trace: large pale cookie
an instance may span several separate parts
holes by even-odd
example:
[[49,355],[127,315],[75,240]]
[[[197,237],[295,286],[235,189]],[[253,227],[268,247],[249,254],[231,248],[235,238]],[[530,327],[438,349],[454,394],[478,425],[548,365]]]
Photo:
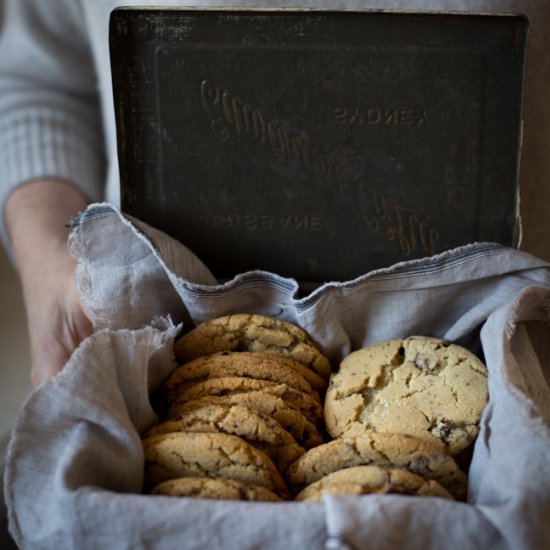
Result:
[[203,355],[209,355],[222,351],[241,351],[264,352],[272,353],[289,357],[312,369],[325,379],[331,375],[331,366],[329,361],[319,350],[311,338],[305,331],[293,324],[266,316],[247,314],[235,314],[207,321],[194,328],[175,343],[174,350],[177,359],[181,362],[187,362]]
[[163,495],[177,497],[185,497],[210,499],[282,502],[281,498],[273,492],[261,486],[247,484],[233,480],[220,478],[202,477],[184,477],[165,481],[154,487],[150,494],[157,495]]
[[402,494],[418,496],[434,496],[449,499],[454,499],[439,483],[433,480],[427,480],[406,470],[395,468],[385,468],[369,465],[371,466],[359,466],[336,471],[309,485],[296,495],[295,500],[308,502],[321,500],[323,493],[332,485],[334,490],[338,488],[338,484],[348,490],[351,484],[361,484],[361,494],[381,493]]
[[335,438],[345,433],[359,434],[367,430],[386,432],[407,433],[435,441],[441,441],[453,456],[467,447],[477,436],[480,418],[488,399],[487,378],[487,369],[479,359],[465,348],[430,337],[411,337],[403,340],[390,340],[356,351],[345,357],[340,366],[339,372],[332,377],[325,401],[325,419],[327,431]]
[[239,405],[231,405],[227,406],[208,404],[189,412],[183,413],[178,417],[166,421],[149,430],[145,437],[181,431],[188,432],[203,432],[231,434],[242,438],[250,444],[266,453],[273,461],[281,473],[285,472],[288,466],[304,454],[305,450],[299,445],[289,432],[282,427],[276,420]]
[[237,436],[219,433],[178,432],[154,435],[143,440],[143,445],[145,456],[145,487],[151,488],[164,481],[181,477],[193,477],[202,476],[231,479],[249,484],[261,486],[280,495],[284,498],[288,495],[288,490],[279,472],[269,457],[264,453]]
[[[317,375],[299,363],[288,358],[272,355],[250,352],[222,352],[207,356],[200,357],[175,369],[162,386],[161,391],[166,397],[168,401],[173,400],[176,395],[191,385],[206,379],[234,376],[245,377],[285,384],[293,388],[310,394],[315,398],[319,398],[319,392],[326,390],[326,383]],[[318,384],[314,386],[312,380],[314,376]]]
[[375,432],[371,431],[357,437],[343,436],[310,450],[289,467],[286,474],[287,481],[296,486],[308,485],[335,471],[355,466],[368,465],[403,468],[424,478],[436,480],[456,498],[462,500],[466,498],[467,484],[467,476],[458,466],[456,462],[444,449],[441,444],[405,434]]
[[321,433],[313,423],[309,421],[302,412],[281,398],[262,391],[252,391],[220,396],[208,396],[190,401],[176,401],[168,411],[167,419],[172,419],[182,414],[196,410],[206,405],[221,405],[226,406],[241,405],[261,414],[269,417],[276,421],[294,437],[297,442],[307,450],[324,443]]
[[317,426],[322,423],[323,413],[323,408],[319,400],[315,399],[312,395],[292,388],[285,384],[280,384],[271,381],[240,377],[224,377],[206,380],[195,384],[179,394],[174,402],[174,406],[178,403],[189,401],[207,396],[224,396],[253,391],[261,391],[281,398],[302,412],[306,418]]

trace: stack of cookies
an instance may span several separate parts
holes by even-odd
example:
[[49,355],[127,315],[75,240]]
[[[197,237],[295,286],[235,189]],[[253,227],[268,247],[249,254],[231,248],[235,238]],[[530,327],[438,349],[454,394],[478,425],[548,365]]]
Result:
[[470,448],[478,432],[480,419],[488,399],[486,366],[467,349],[435,338],[414,336],[403,340],[390,340],[353,352],[344,358],[337,373],[331,377],[324,405],[326,429],[333,440],[308,451],[294,462],[287,471],[287,480],[298,492],[296,500],[316,502],[327,492],[350,495],[374,493],[394,493],[433,496],[463,500],[466,496],[467,478],[457,463],[456,457]]
[[331,365],[304,330],[288,323],[259,315],[236,314],[202,323],[175,343],[175,355],[180,364],[160,388],[156,407],[162,422],[145,434],[143,442],[145,454],[145,489],[155,494],[231,499],[276,501],[291,499],[287,478],[288,468],[308,451],[324,443],[323,432],[323,400],[331,373]]
[[236,314],[206,321],[175,343],[175,353],[180,365],[161,386],[157,407],[162,422],[144,436],[146,490],[156,494],[224,499],[319,502],[326,493],[349,495],[392,493],[465,500],[468,478],[456,459],[468,451],[477,436],[481,415],[488,401],[487,368],[470,350],[435,338],[417,336],[382,342],[348,354],[333,375],[328,361],[304,330],[283,321],[257,315]]

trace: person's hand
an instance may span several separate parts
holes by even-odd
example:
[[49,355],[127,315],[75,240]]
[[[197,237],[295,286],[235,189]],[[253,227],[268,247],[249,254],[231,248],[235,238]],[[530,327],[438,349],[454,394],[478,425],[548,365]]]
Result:
[[15,259],[22,283],[28,325],[32,366],[31,379],[33,386],[38,385],[61,370],[78,344],[92,332],[92,326],[82,306],[75,282],[75,261],[70,256],[67,249],[68,231],[65,226],[67,221],[86,206],[87,200],[73,185],[59,181],[37,181],[25,185],[13,192],[6,204],[6,221],[12,242]]
[[75,282],[75,264],[64,249],[56,256],[52,255],[51,262],[31,277],[27,275],[24,284],[24,293],[27,315],[32,363],[31,380],[33,387],[38,385],[61,370],[75,349],[83,339],[92,333],[92,326],[82,306]]

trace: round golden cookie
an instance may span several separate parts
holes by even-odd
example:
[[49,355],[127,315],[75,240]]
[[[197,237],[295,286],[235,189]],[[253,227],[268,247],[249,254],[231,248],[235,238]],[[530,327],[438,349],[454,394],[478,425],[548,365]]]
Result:
[[[326,383],[317,375],[296,361],[280,356],[249,352],[222,352],[207,356],[200,357],[175,369],[161,387],[161,391],[169,401],[173,400],[179,393],[194,384],[203,380],[231,376],[245,377],[287,384],[291,387],[309,394],[313,397],[319,399],[319,392],[326,390]],[[312,380],[314,376],[318,383],[314,387]]]
[[[325,494],[332,494],[344,496],[358,496],[368,494],[372,494],[373,492],[370,487],[360,483],[354,482],[344,482],[334,482],[319,490],[312,492],[308,497],[303,499],[302,502],[313,503],[317,503],[321,502]],[[382,491],[375,491],[375,493],[379,493]]]
[[268,456],[237,436],[220,433],[178,432],[150,436],[143,440],[145,459],[145,488],[151,488],[164,481],[187,476],[198,477],[202,476],[231,479],[249,484],[261,486],[276,493],[284,498],[288,496],[288,489],[278,470]]
[[261,486],[247,484],[233,480],[221,478],[201,477],[183,477],[162,482],[153,488],[150,494],[178,497],[186,497],[208,499],[254,501],[282,502],[281,497]]
[[484,364],[467,349],[435,338],[414,336],[403,340],[389,340],[354,352],[345,357],[338,372],[331,379],[325,401],[325,420],[328,433],[335,438],[347,433],[359,434],[369,430],[384,432],[407,433],[434,441],[441,441],[450,454],[455,455],[467,447],[475,438],[478,432],[481,415],[488,401],[487,370]]
[[432,479],[443,485],[456,499],[465,500],[467,488],[467,476],[458,466],[455,460],[444,450],[443,446],[437,443],[406,434],[375,432],[370,431],[358,436],[343,436],[308,451],[289,467],[286,473],[286,478],[289,483],[299,486],[308,485],[335,471],[362,465],[372,465],[386,467],[400,467],[427,479]]
[[316,372],[327,381],[331,373],[331,366],[329,361],[319,350],[309,335],[304,330],[293,324],[267,316],[248,314],[235,314],[214,319],[201,323],[177,341],[174,346],[175,355],[179,362],[187,362],[201,356],[213,354],[222,351],[241,351],[266,352],[289,357],[297,361]]
[[361,494],[381,493],[402,494],[418,496],[434,496],[453,500],[453,498],[440,484],[433,480],[426,480],[421,477],[406,470],[395,468],[386,468],[370,465],[368,466],[359,466],[336,471],[309,485],[296,495],[295,500],[312,502],[320,500],[324,491],[336,484],[345,484],[344,487],[348,487],[350,483],[362,485]]
[[225,433],[240,437],[255,447],[264,452],[271,458],[281,473],[285,472],[289,465],[303,455],[305,451],[296,441],[276,420],[239,405],[231,405],[227,406],[208,404],[189,412],[183,413],[178,417],[166,421],[149,430],[144,436],[147,437],[158,434],[163,434],[181,431],[188,432]]
[[285,384],[280,384],[271,381],[240,377],[223,377],[206,380],[195,384],[179,394],[172,406],[185,402],[208,396],[225,396],[254,391],[260,391],[281,398],[304,414],[305,417],[317,426],[322,425],[323,409],[321,403],[310,394],[292,388]]
[[216,405],[229,406],[240,405],[271,418],[276,421],[293,436],[296,441],[307,450],[324,443],[323,437],[315,425],[306,418],[304,414],[281,398],[262,391],[251,391],[221,396],[208,396],[190,401],[176,401],[167,413],[166,419],[175,418],[182,414],[199,409],[206,405]]

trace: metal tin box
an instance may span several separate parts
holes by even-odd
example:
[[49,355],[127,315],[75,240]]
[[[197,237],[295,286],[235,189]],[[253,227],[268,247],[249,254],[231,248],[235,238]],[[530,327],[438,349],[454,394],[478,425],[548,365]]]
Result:
[[328,280],[346,280],[402,260],[426,256],[474,241],[492,241],[515,247],[519,239],[518,185],[527,22],[522,16],[349,11],[135,9],[121,8],[112,12],[110,34],[123,210],[178,239],[196,253],[221,280],[251,269],[269,270],[312,287]]

